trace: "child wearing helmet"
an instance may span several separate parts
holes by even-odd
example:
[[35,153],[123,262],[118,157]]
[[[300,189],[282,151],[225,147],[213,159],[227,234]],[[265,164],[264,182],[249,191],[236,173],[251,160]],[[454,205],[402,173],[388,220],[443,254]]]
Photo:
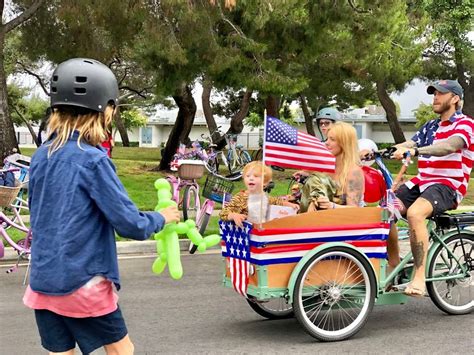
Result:
[[23,299],[26,306],[34,309],[36,321],[43,346],[49,351],[73,354],[76,342],[83,353],[89,353],[103,345],[108,353],[132,354],[133,348],[113,288],[120,289],[120,282],[115,241],[115,232],[127,238],[142,240],[161,230],[166,223],[179,221],[179,213],[176,207],[171,207],[160,212],[140,212],[129,198],[115,171],[115,167],[100,144],[105,140],[118,100],[118,86],[115,76],[108,67],[97,61],[91,59],[75,58],[62,63],[54,71],[51,82],[51,114],[48,125],[49,135],[46,142],[36,151],[31,160],[29,190],[29,202],[32,234],[33,233],[30,282]]

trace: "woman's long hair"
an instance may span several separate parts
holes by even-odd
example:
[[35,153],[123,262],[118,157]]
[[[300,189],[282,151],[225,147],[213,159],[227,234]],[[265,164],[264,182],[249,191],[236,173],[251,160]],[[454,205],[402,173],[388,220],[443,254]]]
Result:
[[62,106],[54,108],[49,119],[48,129],[49,131],[48,140],[53,139],[49,144],[48,156],[50,156],[55,152],[65,145],[65,144],[75,131],[80,132],[77,143],[80,149],[82,140],[93,146],[98,145],[107,139],[108,131],[108,127],[110,127],[115,111],[114,107],[109,105],[103,113],[71,106]]
[[337,159],[335,179],[343,193],[345,191],[348,175],[354,166],[360,165],[359,161],[357,134],[355,129],[347,123],[343,122],[335,122],[330,128],[330,132],[334,134],[335,140],[339,144],[341,151]]

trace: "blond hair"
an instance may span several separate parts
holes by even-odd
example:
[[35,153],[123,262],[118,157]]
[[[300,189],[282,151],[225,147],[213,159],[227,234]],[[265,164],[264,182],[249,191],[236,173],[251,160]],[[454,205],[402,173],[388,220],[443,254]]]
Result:
[[360,165],[359,158],[357,136],[356,130],[350,124],[343,122],[337,122],[330,126],[329,132],[333,134],[336,141],[341,149],[336,166],[336,170],[335,179],[339,186],[341,191],[345,191],[347,180],[349,173],[353,168],[355,166]]
[[265,165],[260,161],[252,161],[245,166],[242,173],[243,173],[244,177],[248,172],[253,171],[256,176],[261,176],[263,170],[263,183],[266,184],[272,180],[272,171],[269,167]]
[[53,139],[49,145],[48,156],[50,156],[66,144],[67,140],[71,137],[74,131],[78,131],[79,135],[77,145],[82,149],[80,143],[84,141],[91,145],[95,146],[107,140],[108,136],[108,129],[112,122],[115,111],[114,106],[108,105],[103,113],[74,107],[66,107],[54,108],[49,119],[48,128],[49,132],[48,139]]

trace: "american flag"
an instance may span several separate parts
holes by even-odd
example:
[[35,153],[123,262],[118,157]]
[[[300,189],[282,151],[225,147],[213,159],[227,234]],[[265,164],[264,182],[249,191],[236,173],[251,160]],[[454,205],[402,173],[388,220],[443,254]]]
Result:
[[400,201],[396,196],[394,192],[390,189],[387,190],[386,202],[386,206],[385,206],[389,212],[392,219],[396,217],[398,219],[402,218],[400,212],[400,211],[403,207]]
[[272,165],[281,167],[333,173],[335,170],[335,158],[328,150],[323,142],[311,135],[299,131],[293,127],[273,117],[268,116],[265,123],[264,160],[266,165]]
[[249,258],[250,260],[250,250],[249,233],[251,229],[251,224],[244,221],[244,229],[237,226],[232,222],[219,221],[220,230],[220,234],[225,244],[225,255],[228,256],[231,281],[235,290],[244,297],[247,297],[247,291],[250,267]]

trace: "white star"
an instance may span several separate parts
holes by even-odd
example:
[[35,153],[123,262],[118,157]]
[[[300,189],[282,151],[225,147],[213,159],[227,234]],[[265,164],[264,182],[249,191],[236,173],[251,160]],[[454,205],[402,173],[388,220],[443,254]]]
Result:
[[231,255],[235,254],[234,253],[234,248],[231,246],[229,249]]
[[237,238],[234,234],[233,239],[233,243],[236,244],[237,242]]
[[245,258],[246,258],[247,254],[246,250],[242,250],[242,257]]
[[239,245],[243,243],[242,242],[243,238],[241,237],[238,238],[239,242]]
[[226,237],[227,242],[230,242],[231,237],[230,234],[227,234]]
[[236,249],[236,252],[237,256],[240,256],[240,250],[238,249]]

